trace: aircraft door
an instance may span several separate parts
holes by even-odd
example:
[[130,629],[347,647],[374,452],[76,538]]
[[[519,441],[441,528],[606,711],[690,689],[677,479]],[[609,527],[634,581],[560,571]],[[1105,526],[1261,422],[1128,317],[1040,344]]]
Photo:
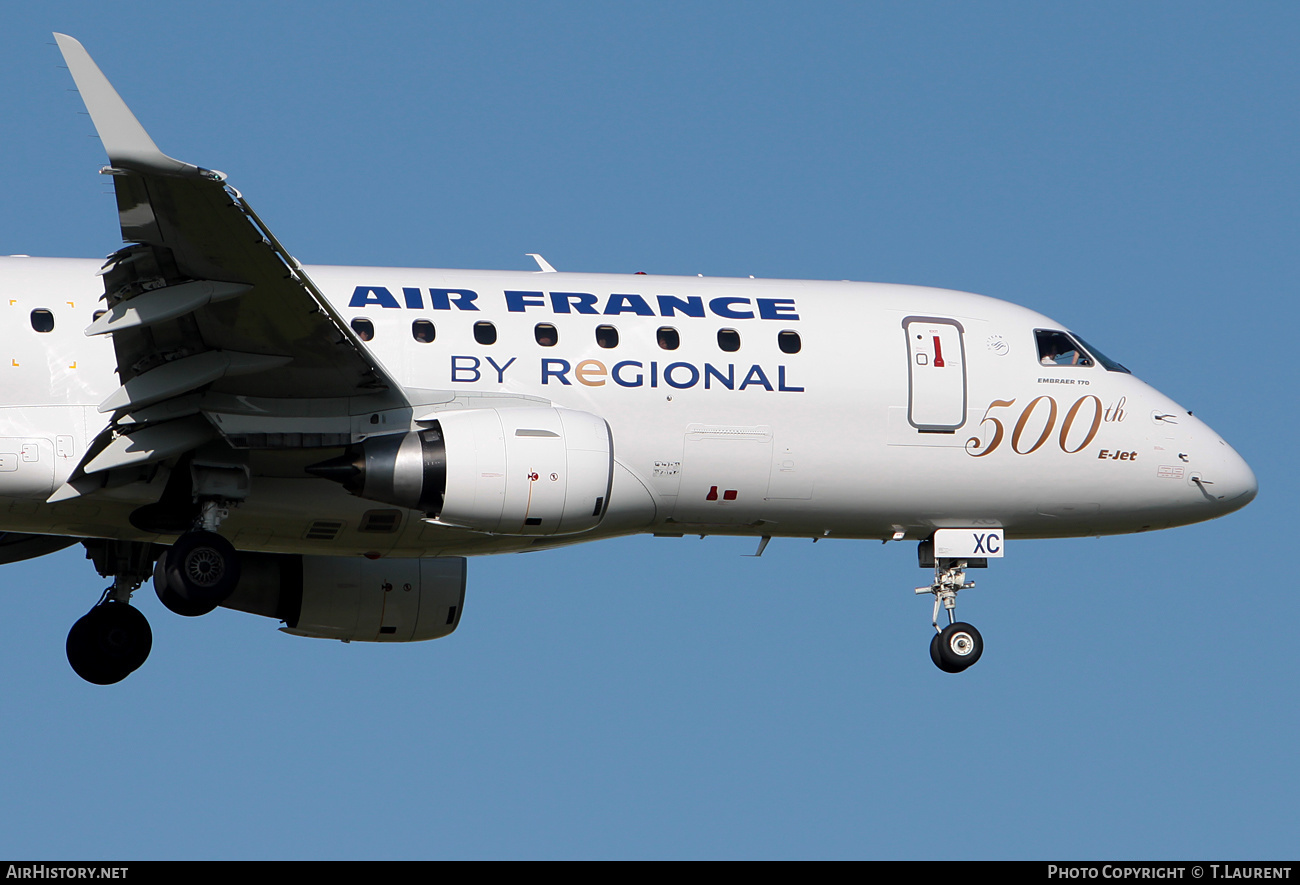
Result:
[[0,497],[32,497],[45,498],[54,490],[54,448],[49,439],[35,438],[7,438],[0,438]]
[[673,511],[673,520],[684,523],[722,525],[749,524],[759,517],[763,508],[773,462],[773,435],[769,426],[731,426],[692,424],[687,427],[684,443],[679,492]]
[[951,319],[911,316],[903,320],[908,349],[908,419],[910,424],[922,433],[952,433],[965,423],[967,386],[963,334],[961,323]]

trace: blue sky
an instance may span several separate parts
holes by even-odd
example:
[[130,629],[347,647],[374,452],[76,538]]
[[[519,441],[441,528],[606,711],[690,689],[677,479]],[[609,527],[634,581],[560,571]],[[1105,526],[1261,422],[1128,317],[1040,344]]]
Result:
[[1044,3],[209,3],[198,18],[188,6],[54,1],[9,10],[1,36],[0,253],[95,257],[117,248],[117,226],[101,149],[49,35],[59,29],[81,39],[166,153],[223,171],[302,262],[530,269],[529,251],[566,270],[878,280],[964,288],[1027,305],[1067,324],[1216,427],[1255,468],[1262,491],[1248,509],[1216,522],[1148,535],[1016,544],[960,601],[989,644],[980,665],[953,679],[928,661],[930,603],[910,589],[925,580],[910,545],[775,540],[758,560],[749,541],[641,538],[472,562],[464,620],[450,639],[394,648],[312,641],[277,634],[273,621],[225,611],[189,621],[166,613],[147,587],[137,598],[155,629],[152,659],[126,682],[104,690],[80,682],[63,658],[67,627],[96,600],[103,584],[76,550],[0,569],[4,680],[0,692],[0,855],[45,858],[731,858],[1276,858],[1296,855],[1297,673],[1288,636],[1299,609],[1290,579],[1295,518],[1295,370],[1299,7],[1288,3]]

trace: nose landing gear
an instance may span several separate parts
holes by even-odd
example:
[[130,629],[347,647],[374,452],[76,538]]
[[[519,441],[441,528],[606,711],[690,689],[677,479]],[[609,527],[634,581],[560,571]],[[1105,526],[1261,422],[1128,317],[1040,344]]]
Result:
[[937,667],[945,672],[953,673],[960,672],[975,663],[982,654],[983,642],[981,635],[972,625],[962,622],[954,622],[936,633],[930,642],[930,653],[932,660]]
[[[973,588],[975,583],[966,581],[965,570],[968,566],[967,560],[935,559],[935,579],[931,586],[915,588],[916,595],[932,594],[935,598],[932,622],[936,632],[930,643],[930,656],[935,666],[947,673],[961,672],[978,661],[983,651],[983,640],[978,630],[969,624],[955,620],[956,595],[959,590]],[[944,629],[938,626],[940,607],[947,611],[949,623]]]

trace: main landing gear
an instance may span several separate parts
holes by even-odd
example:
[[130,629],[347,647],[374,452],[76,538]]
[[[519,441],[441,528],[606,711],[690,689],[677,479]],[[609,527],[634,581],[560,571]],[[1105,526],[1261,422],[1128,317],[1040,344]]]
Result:
[[232,544],[215,531],[229,512],[225,502],[210,498],[202,502],[192,529],[181,535],[175,544],[160,555],[153,571],[155,591],[163,605],[174,613],[189,617],[204,615],[212,611],[233,592],[240,578],[240,559]]
[[152,647],[152,631],[145,616],[127,602],[121,601],[114,596],[114,587],[109,587],[100,602],[74,624],[67,638],[66,650],[69,663],[77,674],[87,681],[99,685],[113,684],[120,681],[143,664]]
[[154,570],[154,589],[163,605],[176,614],[193,617],[209,613],[228,597],[238,583],[240,572],[240,561],[234,548],[226,539],[212,531],[198,530],[183,534],[174,545],[160,556]]
[[152,631],[145,617],[129,603],[132,594],[147,579],[153,558],[152,545],[132,542],[94,540],[83,542],[101,577],[113,576],[113,584],[106,589],[97,604],[73,625],[66,642],[67,657],[74,671],[88,682],[102,686],[119,682],[143,664],[152,648]]
[[[935,598],[932,622],[936,632],[930,643],[930,657],[938,668],[949,673],[961,672],[978,661],[983,651],[983,640],[978,630],[970,624],[954,620],[957,591],[975,587],[974,581],[966,581],[965,570],[968,566],[968,560],[936,559],[935,564],[935,578],[931,586],[915,588],[916,595],[932,594]],[[940,606],[947,611],[949,624],[943,628],[938,627]]]
[[106,686],[120,681],[143,665],[152,647],[152,633],[145,616],[129,604],[131,596],[152,574],[155,591],[165,607],[177,614],[193,617],[211,612],[233,592],[240,578],[240,559],[232,544],[214,531],[227,510],[217,502],[204,502],[194,528],[181,536],[172,547],[159,553],[155,544],[106,540],[83,541],[100,575],[114,578],[97,605],[73,625],[66,644],[68,661],[76,673],[88,682]]

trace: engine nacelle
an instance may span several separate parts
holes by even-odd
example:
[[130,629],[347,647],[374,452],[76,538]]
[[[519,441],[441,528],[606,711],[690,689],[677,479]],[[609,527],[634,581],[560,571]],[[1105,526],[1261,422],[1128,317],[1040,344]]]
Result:
[[591,413],[555,408],[471,409],[442,415],[426,430],[372,438],[337,459],[308,467],[311,473],[338,481],[353,495],[426,512],[441,523],[497,534],[522,535],[560,535],[584,532],[598,525],[607,510],[613,473],[613,443],[607,422]]
[[454,632],[462,614],[466,579],[466,559],[459,557],[371,560],[359,557],[335,557],[242,553],[240,584],[221,606],[285,621],[284,631],[295,635],[351,641],[401,642],[431,640]]

